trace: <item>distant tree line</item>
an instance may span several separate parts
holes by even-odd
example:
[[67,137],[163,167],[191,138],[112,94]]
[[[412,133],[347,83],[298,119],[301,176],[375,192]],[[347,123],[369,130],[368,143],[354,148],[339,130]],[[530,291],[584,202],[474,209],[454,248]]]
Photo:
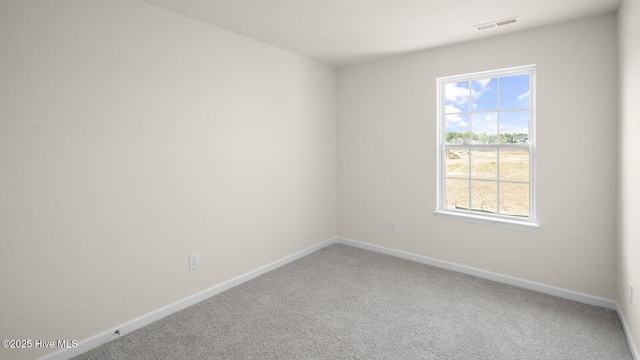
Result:
[[[493,134],[477,133],[466,131],[461,133],[457,132],[448,132],[446,135],[446,142],[452,142],[458,138],[469,139],[479,143],[498,143],[498,135]],[[500,143],[514,143],[514,137],[521,136],[528,136],[524,133],[506,133],[504,134],[499,134]]]

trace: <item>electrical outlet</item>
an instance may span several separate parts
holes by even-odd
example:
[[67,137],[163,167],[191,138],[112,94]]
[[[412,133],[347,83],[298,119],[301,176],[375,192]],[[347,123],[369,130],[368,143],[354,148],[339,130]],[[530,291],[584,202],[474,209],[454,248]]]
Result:
[[396,221],[394,220],[390,220],[389,223],[389,231],[394,232],[396,232]]
[[189,271],[197,269],[199,266],[199,255],[198,253],[194,253],[194,254],[189,255]]
[[628,288],[629,304],[632,305],[633,305],[633,287],[631,283],[628,284]]

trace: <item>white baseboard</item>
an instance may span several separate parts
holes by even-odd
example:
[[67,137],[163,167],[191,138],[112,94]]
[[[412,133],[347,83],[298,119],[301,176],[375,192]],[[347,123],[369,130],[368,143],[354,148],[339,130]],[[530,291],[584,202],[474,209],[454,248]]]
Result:
[[496,273],[480,269],[419,255],[350,239],[338,237],[337,243],[351,246],[373,251],[433,266],[503,283],[540,292],[551,295],[613,310],[617,310],[617,305],[615,301],[608,299],[577,292],[548,285]]
[[[278,260],[254,270],[200,292],[159,309],[134,319],[119,326],[80,341],[76,348],[64,348],[39,358],[39,360],[65,360],[81,354],[149,324],[160,319],[204,300],[215,295],[289,263],[301,258],[329,245],[336,243],[338,237],[334,237],[311,247]],[[120,330],[120,335],[116,334],[116,330]]]
[[413,261],[470,275],[540,292],[551,295],[576,301],[617,311],[619,317],[634,360],[640,360],[640,355],[633,339],[625,317],[617,301],[590,295],[535,282],[496,273],[441,260],[406,252],[346,238],[338,237],[337,243],[356,247]]
[[[65,348],[41,357],[40,360],[65,360],[81,354],[169,315],[252,279],[303,257],[332,244],[338,243],[381,253],[433,266],[532,290],[576,301],[617,311],[631,350],[635,360],[640,360],[639,354],[629,330],[624,315],[616,301],[530,281],[479,269],[415,254],[341,237],[334,237],[301,251],[234,278],[137,318],[111,329],[79,342],[77,348]],[[116,330],[120,330],[120,335],[116,335]]]
[[619,317],[634,360],[640,360],[640,355],[633,339],[625,317],[617,301],[573,291],[548,285],[500,274],[458,264],[411,253],[406,252],[346,238],[338,237],[337,243],[352,246],[417,262],[466,274],[532,290],[547,294],[617,311]]
[[622,324],[623,329],[630,348],[631,352],[633,356],[634,360],[640,360],[640,354],[636,346],[627,323],[627,321],[621,309],[620,305],[616,302],[617,309],[618,315]]

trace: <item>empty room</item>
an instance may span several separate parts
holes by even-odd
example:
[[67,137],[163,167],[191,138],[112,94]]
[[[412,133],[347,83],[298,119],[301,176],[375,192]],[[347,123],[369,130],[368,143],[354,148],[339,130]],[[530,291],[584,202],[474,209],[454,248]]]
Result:
[[0,0],[0,359],[33,360],[98,359],[640,359],[640,300],[633,297],[640,288],[640,9],[640,0],[187,0]]

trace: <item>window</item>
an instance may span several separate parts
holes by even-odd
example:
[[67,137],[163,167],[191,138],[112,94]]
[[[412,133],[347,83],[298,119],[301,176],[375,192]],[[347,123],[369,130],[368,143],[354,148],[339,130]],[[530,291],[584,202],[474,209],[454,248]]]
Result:
[[440,217],[465,220],[527,230],[536,230],[535,215],[534,161],[535,155],[535,65],[439,78],[437,82],[438,86],[438,199],[436,215]]

